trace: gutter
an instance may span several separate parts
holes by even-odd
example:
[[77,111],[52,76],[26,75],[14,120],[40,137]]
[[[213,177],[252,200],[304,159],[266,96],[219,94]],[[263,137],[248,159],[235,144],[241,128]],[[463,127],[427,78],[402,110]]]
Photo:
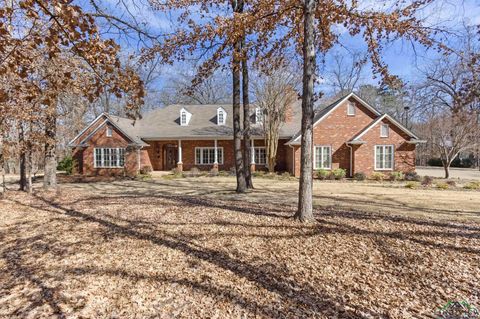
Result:
[[348,143],[346,144],[349,149],[350,149],[350,157],[349,170],[349,174],[352,179],[353,175],[353,148],[352,144]]
[[406,143],[411,144],[424,144],[428,142],[425,140],[414,139],[412,140],[406,141]]

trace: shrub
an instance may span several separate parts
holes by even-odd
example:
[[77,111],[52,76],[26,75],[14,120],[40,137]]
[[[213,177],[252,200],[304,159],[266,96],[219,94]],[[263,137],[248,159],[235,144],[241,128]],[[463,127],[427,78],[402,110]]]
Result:
[[59,162],[57,166],[57,170],[64,171],[65,171],[67,175],[71,175],[73,173],[75,162],[71,155],[67,155]]
[[365,173],[361,172],[358,172],[354,174],[353,178],[358,181],[363,181],[367,179],[365,178],[367,178]]
[[412,189],[416,189],[418,186],[418,182],[410,181],[411,182],[407,182],[405,186],[407,188]]
[[252,176],[255,177],[262,177],[266,174],[265,173],[264,171],[254,171],[253,173],[252,171]]
[[150,175],[153,170],[151,166],[147,165],[143,166],[142,166],[140,170],[140,174],[145,175]]
[[439,189],[445,190],[449,188],[449,185],[447,183],[443,182],[438,182],[440,183],[436,183],[436,187]]
[[190,177],[197,177],[202,175],[202,172],[196,167],[192,167],[188,172],[187,176],[188,175]]
[[315,177],[321,180],[324,180],[328,178],[330,174],[330,172],[326,170],[322,169],[315,171]]
[[446,182],[447,185],[451,187],[456,187],[456,182],[452,180],[450,180]]
[[334,178],[336,180],[341,180],[345,178],[346,176],[346,170],[341,168],[337,168],[337,169],[332,170],[331,174]]
[[415,181],[419,182],[421,181],[421,177],[415,171],[411,171],[404,174],[404,179],[407,181]]
[[282,179],[290,179],[291,175],[289,172],[284,172],[280,175]]
[[450,301],[445,305],[438,311],[439,319],[456,318],[463,318],[467,319],[472,318],[480,318],[480,311],[473,305],[468,302],[469,301],[463,300],[465,301]]
[[427,161],[427,165],[429,166],[442,167],[443,165],[442,160],[439,158],[431,158]]
[[219,176],[225,177],[230,176],[230,172],[224,171],[219,171],[218,173],[218,177]]
[[465,189],[476,190],[480,189],[480,182],[471,182],[467,184],[464,187]]
[[399,171],[395,171],[390,174],[390,180],[393,181],[400,181],[405,179],[405,176],[403,172]]
[[217,176],[219,175],[219,171],[218,168],[212,168],[209,173],[208,176],[213,177]]
[[385,174],[384,174],[380,172],[375,172],[370,175],[370,177],[371,179],[377,181],[381,181],[385,179]]
[[424,186],[431,186],[433,183],[433,179],[434,181],[433,177],[429,176],[424,176],[424,177],[421,183],[423,187]]

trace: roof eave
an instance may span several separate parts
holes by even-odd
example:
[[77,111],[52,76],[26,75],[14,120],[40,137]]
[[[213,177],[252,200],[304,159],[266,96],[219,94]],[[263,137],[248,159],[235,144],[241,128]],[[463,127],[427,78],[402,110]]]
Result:
[[406,141],[406,143],[411,144],[424,144],[428,142],[425,140],[415,139],[411,139],[413,140]]
[[366,141],[358,140],[353,140],[349,141],[345,144],[350,145],[361,145],[366,144]]

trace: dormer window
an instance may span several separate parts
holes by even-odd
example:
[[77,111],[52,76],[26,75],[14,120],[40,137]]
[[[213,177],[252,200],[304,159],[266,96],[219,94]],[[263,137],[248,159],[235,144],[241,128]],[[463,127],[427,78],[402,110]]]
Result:
[[260,108],[256,108],[255,111],[255,122],[258,123],[262,123],[263,121],[263,110]]
[[180,125],[183,126],[187,126],[190,120],[192,114],[187,111],[186,109],[182,108],[180,111]]
[[348,102],[347,109],[347,115],[349,116],[353,116],[355,115],[356,107],[355,109],[355,104],[352,102]]
[[112,137],[112,128],[109,126],[107,126],[106,131],[106,136],[108,137]]
[[226,113],[224,109],[222,108],[218,108],[217,111],[217,125],[225,125],[226,119]]

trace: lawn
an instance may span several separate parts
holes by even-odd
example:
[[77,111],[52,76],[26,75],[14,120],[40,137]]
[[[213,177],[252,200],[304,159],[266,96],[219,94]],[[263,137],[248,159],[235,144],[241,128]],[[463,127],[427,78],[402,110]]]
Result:
[[394,186],[385,187],[377,184],[329,182],[315,183],[316,222],[304,226],[291,219],[295,209],[296,182],[255,179],[257,189],[251,194],[238,196],[232,190],[235,184],[233,178],[190,178],[178,180],[158,179],[144,182],[124,181],[62,185],[57,195],[37,192],[32,196],[10,191],[7,199],[0,202],[0,317],[35,318],[47,317],[114,318],[241,318],[245,317],[392,318],[427,317],[450,300],[467,300],[479,306],[480,223],[479,218],[480,192],[468,191],[410,190]]

